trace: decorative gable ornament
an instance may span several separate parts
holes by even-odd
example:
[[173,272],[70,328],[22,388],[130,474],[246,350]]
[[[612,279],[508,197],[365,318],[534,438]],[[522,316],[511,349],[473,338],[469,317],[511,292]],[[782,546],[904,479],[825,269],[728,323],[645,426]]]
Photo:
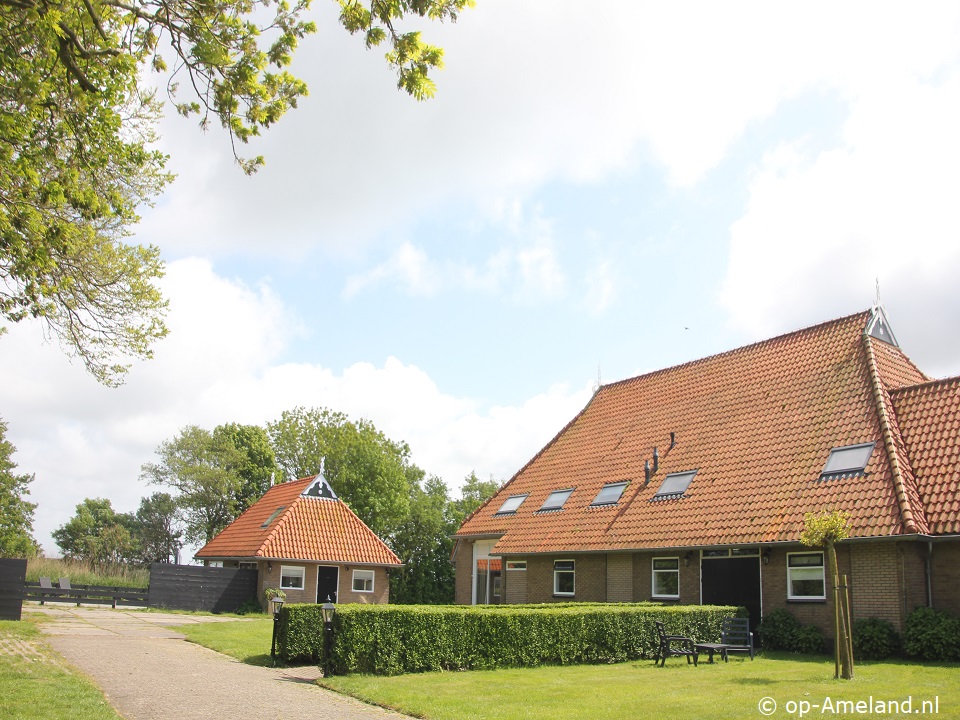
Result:
[[313,482],[311,482],[301,494],[304,497],[309,497],[333,500],[338,500],[337,496],[328,482],[322,474],[318,474]]
[[898,343],[887,318],[884,308],[877,304],[872,311],[872,315],[868,322],[866,329],[866,333],[870,336],[894,346],[899,347]]

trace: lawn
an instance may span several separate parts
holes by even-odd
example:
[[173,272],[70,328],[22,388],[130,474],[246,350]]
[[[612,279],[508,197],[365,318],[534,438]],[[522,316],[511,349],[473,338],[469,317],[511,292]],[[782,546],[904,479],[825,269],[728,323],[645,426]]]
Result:
[[[903,718],[906,714],[921,715],[923,700],[938,704],[927,708],[926,715],[960,718],[960,665],[935,665],[904,662],[858,663],[854,681],[833,680],[833,658],[774,654],[751,660],[732,656],[729,663],[703,664],[696,668],[681,659],[669,660],[664,668],[655,667],[652,660],[611,665],[594,665],[407,675],[392,677],[355,676],[333,677],[321,682],[325,687],[414,716],[436,720],[661,720],[666,717],[712,720],[771,717],[778,718],[820,717],[839,715],[879,718]],[[900,703],[911,698],[910,704],[889,712],[879,711],[878,702],[894,700]],[[845,706],[842,701],[864,702],[867,710],[873,697],[873,712],[859,712],[855,705]]]
[[101,690],[85,677],[68,668],[46,644],[34,625],[30,622],[0,621],[0,716],[5,720],[122,720],[107,702]]
[[[831,657],[767,653],[752,661],[741,656],[731,656],[731,662],[690,666],[681,658],[670,659],[662,669],[649,660],[619,664],[414,674],[393,677],[355,676],[333,677],[321,682],[330,689],[428,720],[636,720],[672,718],[704,720],[728,720],[764,717],[759,708],[766,697],[769,718],[840,717],[901,718],[909,715],[960,718],[960,665],[890,661],[879,663],[858,662],[853,681],[833,680],[834,664]],[[272,618],[240,623],[219,623],[179,627],[192,641],[252,664],[269,665]],[[892,700],[901,703],[911,698],[911,705],[890,713],[878,709],[878,703]],[[867,712],[839,703],[863,701]],[[938,703],[924,714],[923,701]]]
[[253,665],[270,666],[274,663],[270,655],[273,624],[272,617],[265,616],[247,615],[244,622],[204,623],[176,626],[176,631],[184,634],[190,641]]

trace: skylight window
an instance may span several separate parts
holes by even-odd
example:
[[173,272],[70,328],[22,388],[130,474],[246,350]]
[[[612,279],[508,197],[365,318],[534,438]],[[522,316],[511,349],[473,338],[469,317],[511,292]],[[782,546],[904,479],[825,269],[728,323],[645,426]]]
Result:
[[863,473],[875,447],[875,442],[841,447],[832,449],[821,475],[821,479],[839,477],[845,475],[854,475]]
[[591,504],[593,506],[613,505],[618,502],[629,482],[619,482],[617,483],[611,483],[604,485]]
[[528,496],[526,493],[521,495],[513,495],[507,498],[495,514],[499,515],[506,514],[514,514]]
[[569,488],[552,492],[547,498],[543,504],[539,509],[538,512],[554,510],[560,510],[563,506],[574,490],[574,488]]
[[279,515],[285,508],[285,506],[280,506],[273,512],[261,526],[261,528],[267,528]]
[[653,499],[673,498],[682,496],[686,491],[698,470],[667,474]]

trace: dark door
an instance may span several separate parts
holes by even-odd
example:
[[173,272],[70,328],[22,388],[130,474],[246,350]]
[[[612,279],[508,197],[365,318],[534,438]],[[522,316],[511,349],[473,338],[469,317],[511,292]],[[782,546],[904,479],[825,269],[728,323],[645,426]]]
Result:
[[318,566],[317,593],[317,603],[321,604],[326,602],[328,598],[334,603],[337,603],[338,578],[338,567]]
[[701,562],[702,604],[745,606],[749,612],[750,628],[754,632],[761,619],[760,557],[731,557],[729,558],[703,558]]

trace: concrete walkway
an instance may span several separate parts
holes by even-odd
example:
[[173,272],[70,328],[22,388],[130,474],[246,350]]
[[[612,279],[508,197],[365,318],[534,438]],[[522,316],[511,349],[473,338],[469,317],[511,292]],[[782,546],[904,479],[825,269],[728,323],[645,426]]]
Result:
[[250,718],[269,720],[410,720],[405,716],[392,713],[322,689],[314,684],[320,670],[312,666],[275,669],[251,666],[184,640],[184,636],[164,626],[206,622],[245,622],[233,619],[61,605],[24,605],[24,612],[43,612],[50,620],[39,625],[51,646],[71,664],[92,678],[104,691],[108,700],[126,720],[184,720]]

